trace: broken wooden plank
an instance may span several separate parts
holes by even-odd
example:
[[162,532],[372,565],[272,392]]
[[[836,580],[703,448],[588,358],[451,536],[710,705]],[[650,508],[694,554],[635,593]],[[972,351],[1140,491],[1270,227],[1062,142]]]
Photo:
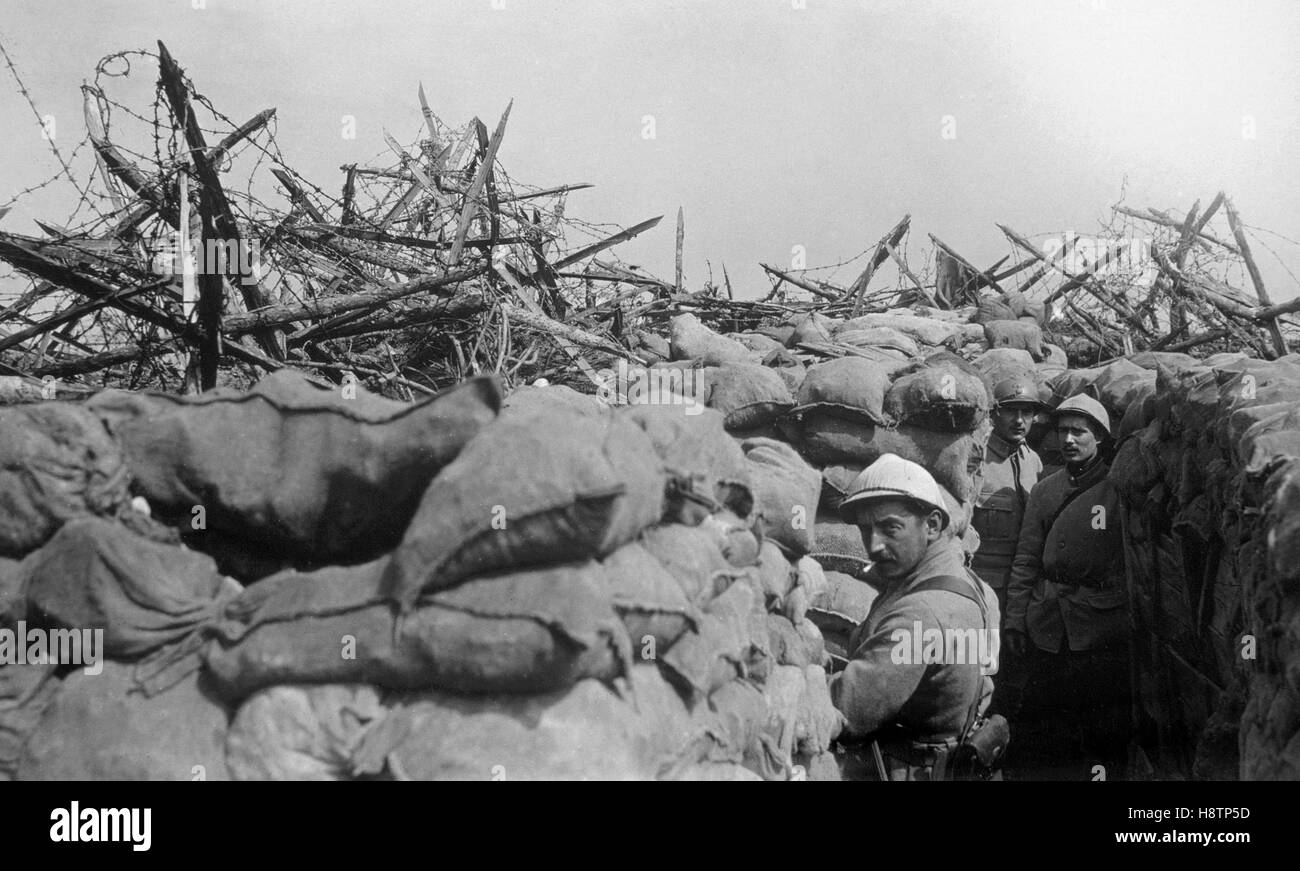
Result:
[[958,253],[950,246],[940,240],[933,233],[928,235],[933,244],[971,273],[979,284],[986,286],[999,293],[1004,293],[1003,289],[991,275],[980,270]]
[[[1261,275],[1250,249],[1248,241],[1235,206],[1230,199],[1224,198],[1224,204],[1229,223],[1241,255],[1244,261],[1261,308],[1268,309],[1272,304]],[[1275,316],[1260,319],[1266,324],[1276,352],[1280,357],[1288,353],[1287,343]]]
[[889,256],[885,245],[898,246],[910,226],[910,214],[905,214],[895,226],[877,241],[867,265],[843,295],[844,300],[853,299],[854,303],[852,311],[855,316],[860,312],[866,290],[875,272]]
[[827,291],[808,282],[794,277],[767,264],[759,263],[761,268],[782,281],[787,282],[810,292],[817,296],[831,300],[839,300],[839,295]]
[[[251,312],[228,316],[224,324],[226,332],[232,335],[309,319],[332,316],[353,310],[378,307],[395,300],[421,293],[434,293],[483,275],[486,269],[478,267],[437,276],[426,276],[379,291],[319,298],[306,303],[273,305]],[[443,297],[450,294],[438,293]]]
[[[247,244],[243,238],[217,172],[208,156],[206,139],[198,123],[180,67],[160,39],[159,54],[160,83],[168,98],[172,113],[186,140],[199,185],[200,213],[204,223],[204,239],[217,239],[235,244],[238,250]],[[201,272],[200,318],[219,318],[223,305],[224,280],[222,274],[210,275],[213,271],[208,264]],[[239,275],[238,288],[249,310],[265,306],[271,297],[261,286],[260,276],[243,274],[241,265],[237,263],[233,274]],[[284,351],[283,336],[272,332],[257,334],[258,343],[274,358],[282,358]],[[204,342],[220,342],[220,331],[205,329]],[[215,362],[208,359],[204,377],[210,376],[215,387]]]
[[683,258],[684,236],[684,217],[683,208],[679,206],[677,217],[675,253],[675,291],[679,293],[683,292]]
[[628,240],[658,225],[662,219],[662,215],[638,224],[614,234],[594,244],[587,246],[572,254],[566,256],[551,264],[551,268],[557,271],[620,243]]
[[[1124,206],[1113,206],[1114,210],[1127,216],[1181,230],[1184,226],[1182,222],[1150,210],[1146,213]],[[1240,255],[1238,248],[1232,244],[1219,239],[1202,229],[1196,233],[1196,238],[1208,241],[1217,245],[1234,254]]]
[[926,288],[922,282],[909,268],[893,244],[886,244],[887,255],[894,260],[901,273],[910,280],[917,291],[930,307],[939,308],[934,295]]
[[450,263],[453,267],[459,264],[464,241],[467,236],[471,217],[476,207],[475,198],[484,187],[491,172],[499,146],[503,138],[507,121],[513,105],[512,99],[502,115],[480,163],[479,168],[474,180],[466,194],[455,237],[455,241],[450,256]]

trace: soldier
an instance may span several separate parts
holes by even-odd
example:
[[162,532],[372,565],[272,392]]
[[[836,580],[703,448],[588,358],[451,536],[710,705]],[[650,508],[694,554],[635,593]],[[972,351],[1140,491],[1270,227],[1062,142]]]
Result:
[[1111,432],[1108,414],[1098,401],[1083,395],[1067,399],[1052,414],[1067,467],[1041,480],[1031,491],[1009,582],[1005,633],[1008,649],[1028,659],[1029,677],[1017,729],[1017,744],[1024,748],[1028,734],[1046,722],[1046,742],[1036,748],[1044,764],[1088,762],[1090,775],[1097,780],[1096,764],[1103,766],[1102,778],[1122,778],[1129,716],[1129,686],[1127,594],[1116,495],[1099,447]]
[[[849,665],[830,682],[831,700],[846,718],[845,735],[858,737],[860,749],[869,740],[881,753],[873,756],[878,774],[890,780],[936,780],[945,778],[945,767],[958,744],[981,729],[997,666],[999,610],[992,590],[966,569],[960,544],[943,533],[950,520],[939,485],[923,467],[887,453],[860,474],[839,509],[845,520],[857,524],[872,564],[866,579],[881,591],[862,624],[849,636]],[[845,779],[862,778],[866,754],[849,753],[844,766]]]
[[[979,536],[979,546],[970,566],[996,593],[1001,611],[1005,617],[1007,607],[1006,592],[1029,494],[1042,475],[1041,458],[1025,442],[1036,413],[1048,407],[1038,399],[1037,386],[1031,375],[1024,374],[999,380],[993,387],[993,432],[988,441],[982,472],[981,489],[975,500],[972,523]],[[1023,662],[1008,649],[1004,652],[992,708],[1010,718],[1018,709],[1027,675]]]
[[993,386],[993,432],[989,439],[983,464],[981,489],[975,501],[972,523],[979,535],[980,546],[970,566],[997,593],[999,604],[1005,614],[1006,591],[1029,493],[1040,478],[1043,466],[1040,457],[1024,442],[1035,415],[1048,407],[1039,400],[1035,381],[1027,374],[1003,379]]

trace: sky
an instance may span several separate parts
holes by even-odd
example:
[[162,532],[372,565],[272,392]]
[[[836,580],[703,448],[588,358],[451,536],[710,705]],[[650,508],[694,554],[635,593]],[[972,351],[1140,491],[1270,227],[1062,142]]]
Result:
[[[341,184],[340,164],[369,161],[384,150],[384,129],[410,143],[420,128],[417,86],[422,82],[435,113],[454,127],[477,115],[492,129],[509,100],[515,101],[499,159],[514,178],[533,184],[594,183],[569,197],[568,215],[625,225],[663,214],[661,226],[617,249],[624,260],[672,278],[676,209],[684,210],[686,284],[696,289],[724,264],[739,295],[749,297],[768,289],[759,261],[787,267],[800,245],[809,267],[837,264],[866,250],[907,212],[913,217],[908,253],[919,272],[931,232],[983,267],[1011,252],[995,221],[1036,238],[1064,231],[1096,233],[1115,202],[1184,211],[1224,189],[1257,234],[1250,239],[1274,302],[1300,296],[1300,199],[1296,159],[1300,112],[1300,2],[1126,0],[658,0],[500,0],[357,2],[353,0],[0,0],[0,37],[40,112],[61,122],[54,141],[69,151],[83,135],[80,85],[103,54],[164,41],[202,93],[238,121],[274,106],[281,150],[297,171],[332,191]],[[58,168],[38,123],[5,67],[0,70],[0,203]],[[19,200],[0,229],[35,234],[34,217],[65,217],[76,196],[64,182]],[[821,273],[847,285],[863,263]],[[356,117],[356,138],[343,138],[341,118]],[[896,280],[891,264],[880,282]]]

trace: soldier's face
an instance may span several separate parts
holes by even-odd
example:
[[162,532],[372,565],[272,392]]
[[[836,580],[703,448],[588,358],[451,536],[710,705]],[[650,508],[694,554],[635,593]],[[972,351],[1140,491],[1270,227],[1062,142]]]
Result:
[[996,434],[1013,445],[1018,445],[1024,441],[1033,422],[1035,411],[1033,407],[1028,405],[1016,405],[1001,405],[996,408],[992,416],[993,427]]
[[1089,461],[1096,455],[1098,448],[1098,440],[1086,418],[1072,415],[1064,415],[1058,420],[1057,431],[1061,452],[1067,462],[1081,463]]
[[890,499],[872,501],[859,506],[856,521],[865,547],[876,571],[885,580],[897,580],[911,573],[923,557],[930,544],[942,535],[942,517],[937,510],[920,515],[908,501]]

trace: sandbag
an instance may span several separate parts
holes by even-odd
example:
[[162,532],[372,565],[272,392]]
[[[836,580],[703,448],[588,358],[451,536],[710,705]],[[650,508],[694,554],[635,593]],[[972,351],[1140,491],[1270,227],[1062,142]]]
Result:
[[889,371],[867,359],[849,356],[826,361],[809,367],[797,396],[798,409],[801,413],[819,412],[853,421],[864,420],[871,423],[886,424],[891,422],[884,412],[883,405],[889,386]]
[[780,614],[767,614],[765,620],[767,627],[769,652],[778,665],[795,665],[803,668],[815,662],[813,656],[815,652],[810,647],[805,638],[788,618]]
[[239,585],[222,578],[211,558],[183,547],[160,544],[134,533],[116,521],[87,517],[68,522],[46,545],[23,561],[20,570],[25,577],[28,615],[32,622],[51,629],[104,629],[102,655],[117,659],[134,659],[187,638],[200,627],[217,618],[224,604],[239,592]]
[[760,334],[772,338],[780,343],[785,347],[790,347],[790,337],[793,335],[795,328],[792,324],[784,323],[773,325],[764,325],[759,327],[754,331]]
[[281,683],[367,683],[398,689],[437,687],[463,693],[540,692],[563,688],[587,677],[610,680],[622,673],[631,655],[631,643],[613,608],[609,587],[598,563],[570,564],[476,578],[423,597],[414,611],[400,618],[378,592],[387,559],[354,567],[332,567],[309,573],[285,572],[255,584],[227,606],[222,620],[205,630],[210,637],[203,651],[204,662],[222,696],[236,701],[263,687]]
[[763,694],[769,708],[764,730],[772,737],[778,750],[781,763],[780,777],[771,779],[788,779],[792,768],[802,704],[807,694],[806,665],[778,665],[763,686]]
[[357,771],[405,780],[648,780],[675,766],[690,767],[704,759],[692,754],[693,722],[688,711],[651,664],[636,667],[625,699],[597,681],[583,681],[564,691],[538,695],[467,698],[432,690],[403,697],[379,724],[368,731],[356,754]]
[[666,498],[665,519],[693,525],[719,507],[728,508],[743,517],[751,513],[753,502],[749,476],[750,468],[738,443],[725,431],[723,414],[713,409],[704,409],[697,415],[688,414],[680,407],[655,405],[630,406],[619,412],[646,433],[669,478],[669,491]]
[[1036,368],[1042,377],[1049,379],[1056,377],[1068,369],[1069,365],[1067,354],[1060,346],[1046,342],[1042,345],[1044,352],[1044,358],[1036,363]]
[[757,566],[759,583],[764,596],[765,607],[769,610],[779,609],[781,604],[794,588],[797,581],[797,574],[781,549],[772,540],[764,540],[760,550],[760,556]]
[[1005,293],[1007,303],[1016,319],[1025,320],[1031,320],[1041,325],[1046,325],[1048,309],[1047,303],[1040,301],[1032,301],[1022,292],[1018,290],[1012,290]]
[[1027,351],[1002,347],[989,349],[973,359],[972,364],[983,376],[991,397],[993,388],[1000,382],[1009,378],[1022,377],[1035,378],[1036,366],[1032,357]]
[[978,371],[954,355],[942,353],[928,357],[896,377],[886,394],[883,409],[890,419],[926,429],[948,432],[970,432],[987,419],[991,403],[988,390]]
[[697,360],[707,366],[717,366],[729,363],[747,363],[756,362],[756,355],[742,344],[719,334],[704,325],[694,314],[684,313],[671,318],[669,331],[670,355],[671,360]]
[[829,663],[829,657],[826,650],[824,637],[819,627],[806,617],[807,609],[805,609],[805,618],[796,625],[796,630],[803,640],[808,652],[810,664],[824,666]]
[[837,327],[834,335],[853,330],[881,327],[889,327],[903,333],[922,345],[940,346],[960,341],[963,331],[959,324],[903,314],[868,314],[846,321]]
[[804,673],[806,689],[804,696],[800,699],[795,724],[795,751],[800,754],[814,757],[828,750],[831,744],[841,733],[846,719],[833,705],[829,691],[827,673],[818,663],[807,666]]
[[835,514],[820,514],[817,519],[816,530],[817,549],[810,555],[828,572],[834,571],[854,576],[864,573],[871,563],[857,526],[843,522]]
[[765,358],[774,351],[780,351],[785,349],[784,343],[764,334],[753,332],[747,333],[728,333],[726,337],[738,342],[751,351],[761,355]]
[[95,416],[79,406],[57,402],[22,407],[0,408],[0,556],[21,557],[43,544],[70,518],[86,515],[111,515],[129,502],[127,469],[121,450]]
[[920,355],[920,349],[915,340],[898,330],[890,327],[868,327],[870,328],[838,331],[833,340],[840,344],[862,347],[886,348],[896,350],[910,357]]
[[30,403],[40,403],[46,399],[46,391],[43,383],[38,383],[33,379],[20,376],[6,376],[0,376],[0,406]]
[[675,781],[698,782],[764,782],[764,777],[739,764],[723,762],[703,762],[684,769],[668,778],[661,778]]
[[189,529],[200,505],[206,525],[285,552],[313,564],[362,561],[394,547],[410,520],[428,483],[497,412],[501,402],[499,382],[492,378],[474,378],[424,401],[410,405],[370,394],[352,384],[355,394],[315,386],[302,375],[287,369],[272,373],[247,392],[219,389],[191,397],[106,391],[93,397],[86,406],[99,415],[123,446],[135,488],[147,498],[156,515]]
[[805,343],[817,343],[830,341],[833,332],[841,325],[841,321],[827,317],[818,312],[810,312],[791,321],[792,331],[786,343],[786,347],[792,348]]
[[237,710],[226,737],[226,761],[232,779],[247,781],[334,781],[352,779],[352,757],[367,727],[384,715],[378,690],[366,684],[324,684],[320,685],[282,685],[269,687],[248,698]]
[[1269,572],[1285,589],[1293,593],[1300,588],[1300,491],[1300,459],[1290,458],[1278,464],[1268,479],[1265,488],[1266,496],[1263,527],[1268,545],[1266,558]]
[[726,559],[716,533],[706,528],[676,524],[664,524],[645,531],[639,542],[652,557],[669,572],[681,587],[688,600],[701,607],[728,587],[737,575],[737,569]]
[[830,615],[838,617],[855,626],[863,622],[878,592],[872,585],[864,581],[839,572],[827,571],[825,575],[827,583],[826,588],[809,601],[808,617],[826,633],[828,626],[823,624],[822,615]]
[[501,403],[501,416],[531,414],[559,407],[583,416],[602,417],[610,413],[610,407],[594,396],[581,393],[565,385],[533,386],[527,385],[515,388]]
[[853,483],[864,468],[863,464],[828,464],[822,468],[822,491],[821,506],[831,512],[836,511],[844,497],[849,493]]
[[26,618],[26,599],[27,577],[21,570],[22,563],[18,560],[0,557],[0,625]]
[[691,689],[705,695],[740,675],[749,658],[754,626],[750,616],[763,607],[758,595],[754,591],[759,584],[756,578],[753,584],[736,582],[707,604],[698,631],[686,632],[659,660]]
[[1129,397],[1128,405],[1120,419],[1118,425],[1114,426],[1114,436],[1117,441],[1123,439],[1130,434],[1146,427],[1155,417],[1156,395],[1156,383],[1152,381],[1139,386],[1141,388]]
[[1105,370],[1104,366],[1083,369],[1067,369],[1050,381],[1053,392],[1053,397],[1050,403],[1054,408],[1066,399],[1086,392],[1091,383]]
[[1175,352],[1143,351],[1128,356],[1126,360],[1142,368],[1155,371],[1163,368],[1178,371],[1200,365],[1200,361],[1188,354]]
[[729,565],[739,568],[756,565],[759,555],[760,545],[759,536],[747,521],[743,520],[732,512],[724,510],[707,515],[698,526],[710,534]]
[[879,591],[866,582],[842,572],[828,570],[825,574],[827,582],[826,590],[810,600],[806,619],[818,627],[824,640],[825,651],[834,663],[841,667],[848,661],[850,635],[865,619]]
[[997,298],[985,297],[980,300],[975,315],[971,318],[971,322],[983,325],[991,322],[1007,320],[1015,320],[1020,316],[1007,302]]
[[[54,663],[38,664],[15,664],[0,665],[0,783],[14,778],[24,745],[39,723],[44,711],[60,688],[61,682],[56,675],[60,666]],[[13,631],[15,627],[0,618],[0,626]]]
[[1137,431],[1121,443],[1111,464],[1109,477],[1123,494],[1131,500],[1138,500],[1161,480],[1162,472],[1158,450],[1159,442],[1159,428],[1157,423]]
[[666,652],[686,631],[698,629],[702,613],[688,598],[677,578],[640,543],[634,542],[623,546],[604,558],[601,563],[611,591],[613,606],[628,631],[635,656],[645,658],[648,640],[654,643],[649,652]]
[[984,324],[985,337],[990,349],[1003,347],[1028,351],[1035,360],[1040,360],[1044,357],[1041,328],[1035,323],[1024,320],[995,320]]
[[[789,749],[781,746],[780,724],[779,717],[773,717],[772,702],[764,688],[744,680],[734,680],[719,687],[709,696],[708,703],[718,725],[715,734],[724,752],[734,757],[738,756],[744,766],[764,780],[779,781],[788,779],[792,768]],[[788,666],[776,688],[784,700],[789,698],[793,685],[789,678],[798,668]]]
[[775,369],[759,365],[726,365],[704,369],[708,392],[704,404],[723,413],[725,426],[733,430],[744,430],[768,424],[785,415],[795,404],[786,383]]
[[[797,394],[806,376],[807,370],[803,363],[795,360],[792,366],[783,359],[771,356],[764,358],[763,365],[773,368],[793,397]],[[780,353],[788,355],[788,350]]]
[[837,418],[821,415],[812,415],[804,421],[802,451],[806,459],[816,463],[847,463],[868,465],[885,453],[892,453],[922,465],[961,502],[973,501],[975,490],[973,476],[980,466],[991,427],[985,422],[972,433],[937,432],[907,425],[893,429],[850,424]]
[[1122,358],[1099,368],[1101,369],[1086,387],[1086,392],[1099,400],[1109,409],[1122,414],[1127,407],[1129,395],[1142,384],[1150,384],[1154,390],[1156,375],[1154,371],[1144,369],[1126,359]]
[[670,359],[671,349],[668,340],[647,330],[634,330],[628,336],[628,347],[649,363],[664,361]]
[[755,511],[764,534],[796,556],[805,554],[815,546],[813,523],[817,510],[821,487],[821,475],[804,461],[794,449],[785,443],[770,439],[748,439],[741,444],[751,467],[752,490],[755,500]]
[[123,780],[220,781],[229,779],[225,759],[225,743],[229,712],[211,691],[207,677],[196,671],[164,692],[150,697],[133,691],[135,684],[131,665],[105,661],[101,674],[91,675],[75,670],[65,677],[27,741],[17,767],[16,780]]
[[469,576],[513,568],[597,558],[613,551],[659,520],[664,510],[665,472],[644,429],[621,415],[598,421],[557,410],[497,421],[485,430],[431,482],[389,566],[382,593],[408,612],[423,592],[446,588]]

